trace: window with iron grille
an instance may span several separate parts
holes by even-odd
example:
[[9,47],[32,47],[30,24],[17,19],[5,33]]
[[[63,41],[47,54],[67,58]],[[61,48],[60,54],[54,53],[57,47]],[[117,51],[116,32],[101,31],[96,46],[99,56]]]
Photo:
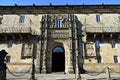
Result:
[[62,24],[60,19],[59,19],[55,20],[56,27],[55,25],[56,28],[61,28],[62,27],[61,24]]
[[118,16],[118,21],[120,24],[120,16]]
[[114,40],[112,40],[112,48],[116,48],[116,41]]
[[96,15],[96,22],[101,22],[101,16],[100,15]]
[[25,16],[20,16],[19,24],[20,23],[24,23],[25,20]]

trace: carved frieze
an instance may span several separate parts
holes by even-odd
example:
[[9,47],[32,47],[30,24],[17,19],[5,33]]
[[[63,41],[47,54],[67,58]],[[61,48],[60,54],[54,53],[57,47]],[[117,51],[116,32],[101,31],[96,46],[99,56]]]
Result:
[[48,33],[48,37],[50,38],[61,39],[65,39],[69,38],[69,32],[68,31],[58,30],[49,30]]
[[71,15],[63,14],[56,14],[52,15],[54,14],[50,14],[48,15],[44,15],[42,19],[42,23],[45,24],[49,25],[46,27],[51,28],[57,28],[59,27],[56,27],[57,25],[57,22],[55,21],[59,20],[59,23],[58,24],[61,26],[59,28],[68,28],[71,27],[71,23],[72,25],[71,21],[72,21]]

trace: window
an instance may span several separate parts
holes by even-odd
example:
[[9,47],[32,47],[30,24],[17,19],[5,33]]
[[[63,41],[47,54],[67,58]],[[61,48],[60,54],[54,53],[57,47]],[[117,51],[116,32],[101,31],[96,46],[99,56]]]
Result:
[[11,57],[12,56],[6,56],[6,62],[9,63],[10,63]]
[[24,23],[25,20],[25,16],[20,16],[19,24],[20,23]]
[[62,20],[58,19],[55,21],[56,27],[57,28],[61,28],[61,21]]
[[97,57],[97,62],[100,63],[102,63],[102,57],[100,56]]
[[116,48],[116,44],[115,40],[112,40],[112,48]]
[[96,15],[96,20],[97,22],[101,22],[101,16],[100,15]]
[[95,45],[96,48],[100,48],[100,41],[98,40],[96,40]]
[[120,24],[120,16],[118,16],[118,21]]
[[118,56],[114,56],[114,63],[118,63]]
[[14,41],[10,40],[8,42],[8,48],[11,48],[13,44],[13,42]]

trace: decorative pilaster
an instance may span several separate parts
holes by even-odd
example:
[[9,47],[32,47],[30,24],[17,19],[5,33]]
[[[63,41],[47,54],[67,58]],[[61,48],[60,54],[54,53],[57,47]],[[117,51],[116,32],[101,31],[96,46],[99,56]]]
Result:
[[70,33],[70,39],[69,37],[70,41],[70,58],[69,56],[70,59],[68,69],[68,73],[74,73],[74,69],[75,71],[74,66],[74,40],[73,42],[74,38],[74,30],[73,26],[74,28],[73,19],[73,15],[69,15],[68,18],[69,18],[70,30],[69,35]]
[[76,60],[75,61],[76,65],[75,66],[75,70],[76,78],[78,78],[79,71],[78,66],[78,38],[77,34],[78,34],[77,30],[78,30],[76,25],[75,16],[74,17],[74,21],[72,22],[74,22],[75,34],[74,32],[75,36],[75,56]]
[[47,71],[47,67],[46,69],[47,65],[47,55],[48,43],[48,39],[47,41],[48,37],[47,39],[48,35],[48,29],[47,31],[48,27],[47,29],[48,25],[48,15],[45,15],[45,24],[44,29],[45,27],[44,32],[44,47],[43,60],[43,66],[42,73],[46,73]]
[[39,72],[40,74],[40,69],[41,63],[40,65],[41,56],[40,52],[39,49],[40,51],[41,42],[41,40],[38,44],[37,42],[37,55],[36,53],[37,57],[36,60],[37,58],[36,63],[37,63],[36,66],[36,72]]

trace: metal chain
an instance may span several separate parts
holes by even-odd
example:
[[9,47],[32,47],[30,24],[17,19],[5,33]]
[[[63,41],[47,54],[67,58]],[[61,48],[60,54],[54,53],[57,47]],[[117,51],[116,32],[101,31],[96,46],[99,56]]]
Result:
[[15,75],[13,72],[12,73],[8,67],[7,68],[8,72],[13,76],[18,77],[25,76],[25,74],[30,72],[31,68],[31,66],[28,71],[27,71],[23,74],[19,75]]
[[109,68],[110,71],[120,74],[120,72],[114,71],[113,69]]
[[105,68],[100,72],[92,75],[89,71],[87,74],[87,75],[92,76],[96,76],[102,74],[105,70],[107,68]]

